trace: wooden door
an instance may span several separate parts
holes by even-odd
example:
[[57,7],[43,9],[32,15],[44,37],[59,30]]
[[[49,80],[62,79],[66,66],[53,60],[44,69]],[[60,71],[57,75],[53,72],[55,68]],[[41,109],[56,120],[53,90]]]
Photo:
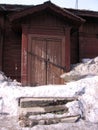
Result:
[[61,74],[64,73],[64,66],[65,62],[64,58],[65,52],[65,45],[64,38],[60,37],[55,37],[49,36],[51,37],[45,36],[35,36],[33,35],[29,37],[28,50],[28,84],[34,86],[49,84],[62,84],[62,79],[60,77]]

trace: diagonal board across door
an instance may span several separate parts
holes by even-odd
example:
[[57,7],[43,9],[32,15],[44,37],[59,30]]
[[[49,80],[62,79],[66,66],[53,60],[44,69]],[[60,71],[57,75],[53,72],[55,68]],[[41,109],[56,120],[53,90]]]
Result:
[[28,84],[34,86],[49,84],[62,84],[63,82],[60,76],[64,71],[65,67],[65,42],[64,37],[53,36],[33,35],[29,35],[28,46]]

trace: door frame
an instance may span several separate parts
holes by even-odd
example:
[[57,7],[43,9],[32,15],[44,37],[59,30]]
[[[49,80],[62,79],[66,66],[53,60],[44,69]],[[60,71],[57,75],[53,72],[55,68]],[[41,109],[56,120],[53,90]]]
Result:
[[[21,52],[22,50],[21,57],[21,82],[23,86],[30,85],[28,82],[28,63],[27,65],[28,61],[28,53],[27,55],[28,47],[28,40],[30,40],[30,36],[38,36],[37,34],[31,33],[28,32],[28,27],[26,26],[25,25],[22,29],[22,48]],[[66,66],[66,71],[67,73],[70,69],[70,48],[71,44],[70,37],[70,32],[71,28],[68,26],[66,26],[65,29],[65,34],[59,35],[61,36],[57,35],[53,35],[55,36],[49,35],[44,35],[46,34],[42,35],[38,35],[44,37],[44,36],[47,37],[45,36],[50,37],[55,37],[53,38],[59,37],[57,38],[61,37],[60,38],[62,37],[64,39],[65,43],[65,50],[64,54],[65,58],[64,57],[65,63],[64,61],[64,66]],[[29,34],[29,38],[28,36]]]

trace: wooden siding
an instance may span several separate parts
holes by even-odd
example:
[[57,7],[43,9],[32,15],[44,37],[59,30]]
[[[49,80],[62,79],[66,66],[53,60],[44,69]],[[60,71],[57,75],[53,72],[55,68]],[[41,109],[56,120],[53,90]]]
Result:
[[32,6],[27,9],[20,11],[16,13],[14,13],[10,15],[9,16],[10,21],[16,21],[18,19],[22,19],[20,18],[26,17],[31,15],[36,14],[43,11],[45,12],[49,11],[47,12],[51,12],[51,14],[55,14],[53,15],[58,16],[61,18],[66,21],[67,19],[67,21],[75,26],[79,25],[77,26],[81,25],[81,23],[85,22],[85,20],[78,16],[78,17],[72,13],[67,10],[62,8],[58,6],[57,6],[49,1],[48,1],[46,2],[45,2],[42,4],[36,6]]
[[[56,37],[58,40],[58,37],[63,37],[65,44],[63,45],[64,49],[63,56],[61,56],[61,61],[63,64],[62,66],[66,67],[66,72],[70,70],[70,64],[76,63],[83,58],[93,58],[97,56],[98,56],[98,19],[97,17],[92,19],[93,18],[85,18],[87,21],[78,29],[80,30],[73,30],[79,26],[75,27],[73,22],[68,19],[63,18],[60,14],[56,13],[55,11],[53,12],[48,9],[44,10],[38,11],[32,14],[27,15],[23,19],[23,17],[18,20],[13,21],[12,23],[4,16],[5,17],[5,21],[4,22],[3,15],[2,13],[0,16],[0,35],[1,33],[0,42],[0,70],[3,70],[7,76],[18,80],[19,82],[22,76],[22,80],[21,80],[24,85],[27,85],[27,82],[30,86],[30,81],[32,85],[33,84],[31,81],[32,73],[30,76],[30,66],[28,62],[28,56],[27,51],[28,53],[28,48],[30,48],[32,43],[35,48],[31,49],[36,53],[37,48],[36,50],[37,45],[34,42],[34,36],[31,44],[28,39],[28,38],[31,34],[32,36],[37,35],[39,39],[41,37],[39,36],[44,36],[46,40],[48,36],[49,38],[57,36]],[[56,41],[52,39],[52,41],[47,44],[47,46],[51,51],[51,55],[53,55],[54,55],[61,52],[61,51],[63,51],[56,48],[60,48],[60,42],[56,42]],[[40,82],[44,82],[42,83],[39,84],[43,84],[48,83],[55,83],[49,77],[51,77],[51,74],[48,75],[47,76],[45,72],[44,76],[48,79],[44,81],[44,77]],[[46,41],[41,41],[42,43],[41,50],[45,49],[47,39]],[[36,61],[36,59],[34,63],[32,59],[31,63],[35,69],[36,71],[35,65]],[[55,69],[56,68],[50,65],[50,67],[59,73],[59,71]],[[57,58],[58,65],[60,57],[58,55]],[[38,63],[38,68],[43,63]],[[44,67],[45,70],[47,68],[44,63],[43,67]],[[57,46],[54,47],[54,43],[57,43]],[[22,34],[18,31],[22,29]],[[52,47],[56,49],[56,51],[53,51]],[[40,55],[40,51],[39,50],[38,55]],[[43,58],[47,57],[45,56],[47,55],[43,55],[46,57],[41,57]],[[88,16],[86,17],[90,17],[92,16]]]
[[2,38],[2,34],[0,30],[0,70],[2,70],[2,57],[3,49]]
[[71,64],[75,64],[75,63],[79,62],[79,38],[78,29],[72,29],[71,32],[70,36],[71,34],[71,48],[70,46],[71,52]]
[[20,76],[21,72],[21,35],[13,31],[9,22],[7,21],[6,20],[5,29],[4,41],[3,52],[3,70],[4,72],[7,76],[12,78],[13,79],[17,79],[19,82],[21,78]]
[[91,21],[93,22],[88,22],[83,25],[80,29],[79,36],[79,46],[80,60],[83,58],[93,58],[97,56],[98,56],[98,23],[96,22],[95,22]]
[[0,70],[2,70],[2,65],[3,63],[2,64],[3,51],[3,47],[4,33],[4,17],[3,13],[0,13]]
[[[24,19],[21,20],[23,20],[22,25],[22,62],[22,81],[23,85],[27,85],[27,84],[31,85],[38,84],[42,85],[45,84],[61,84],[62,82],[60,78],[55,79],[55,83],[53,80],[53,73],[52,75],[48,73],[42,72],[42,70],[40,67],[40,71],[38,73],[36,69],[35,67],[39,68],[39,66],[41,67],[41,65],[40,61],[37,62],[37,61],[31,58],[33,60],[29,60],[29,62],[27,62],[28,56],[27,55],[28,49],[26,48],[32,48],[30,45],[33,44],[33,48],[31,52],[31,53],[33,52],[38,54],[35,55],[41,55],[38,53],[37,52],[36,47],[38,45],[36,40],[36,44],[34,44],[34,41],[33,39],[32,42],[29,42],[28,40],[28,36],[31,35],[33,36],[36,35],[38,39],[40,36],[44,36],[47,42],[48,37],[50,39],[54,37],[58,40],[58,37],[63,37],[64,41],[65,41],[63,45],[62,44],[62,38],[60,43],[58,44],[54,39],[54,42],[52,41],[47,44],[48,48],[48,50],[51,50],[51,54],[55,55],[56,52],[56,55],[58,51],[59,55],[55,58],[59,59],[58,58],[60,54],[61,51],[62,54],[62,49],[61,50],[59,53],[59,50],[57,49],[62,48],[66,50],[63,51],[63,55],[61,58],[61,64],[57,63],[54,64],[60,64],[58,65],[65,67],[67,72],[68,71],[70,70],[70,29],[71,29],[67,22],[63,21],[61,18],[54,15],[49,12],[40,12],[37,14],[32,16],[32,17],[30,16]],[[49,65],[52,70],[48,70],[51,71],[55,71],[56,74],[58,71],[58,77],[62,74],[61,70],[56,70],[56,67]],[[45,46],[43,45],[46,44],[46,42],[42,40],[38,41],[38,43],[42,43],[39,46],[42,45],[42,50]],[[44,76],[41,81],[41,78],[39,78],[39,73],[43,75],[45,75]],[[59,47],[55,46],[54,43],[57,43]],[[47,71],[47,68],[44,64],[45,71]],[[31,69],[31,68],[35,68],[35,69],[32,70],[33,71],[31,74]],[[32,63],[33,67],[29,64],[27,63]],[[53,52],[53,50],[52,47],[55,48]],[[37,63],[35,66],[36,61]],[[49,78],[50,76],[51,78],[51,79]],[[33,80],[34,82],[31,81]],[[52,45],[53,43],[53,47]],[[59,62],[58,60],[57,62]],[[63,66],[62,64],[63,62]],[[27,68],[26,66],[27,64]],[[47,76],[47,80],[46,78]],[[36,82],[35,80],[36,78]]]
[[22,19],[22,24],[25,24],[23,25],[28,27],[28,33],[32,33],[35,34],[33,33],[37,34],[35,33],[39,34],[52,35],[56,34],[54,35],[64,35],[65,33],[65,29],[68,24],[68,23],[63,20],[57,16],[52,14],[52,13],[45,11],[43,12],[39,12],[38,14],[26,17],[25,19]]

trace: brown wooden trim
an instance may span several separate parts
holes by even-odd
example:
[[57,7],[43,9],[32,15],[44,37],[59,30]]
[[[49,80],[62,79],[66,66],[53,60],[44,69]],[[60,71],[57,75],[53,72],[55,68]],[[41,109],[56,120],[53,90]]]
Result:
[[4,24],[5,24],[4,22],[4,18],[2,18],[2,23],[0,29],[0,70],[4,69],[3,68],[3,48],[4,36],[4,29],[5,31],[4,27],[5,28]]
[[79,17],[80,16],[77,16],[65,9],[61,8],[58,6],[57,6],[54,4],[48,1],[49,2],[46,2],[43,4],[38,5],[34,6],[32,6],[24,10],[17,12],[14,13],[8,16],[10,21],[15,21],[13,20],[19,19],[23,17],[26,17],[28,15],[34,14],[47,9],[53,12],[54,12],[61,17],[63,17],[66,21],[66,18],[69,20],[73,21],[74,24],[74,22],[80,25],[82,23],[86,21],[84,19]]
[[69,44],[71,44],[70,37],[70,33],[71,27],[67,27],[65,31],[65,60],[66,70],[67,72],[71,70],[70,69],[71,59],[70,60],[71,56],[71,51],[70,53],[71,49],[71,45]]
[[2,70],[2,61],[3,63],[2,59],[3,55],[2,54],[2,46],[0,46],[1,47],[0,52],[1,50],[0,55],[0,70]]
[[21,79],[22,85],[27,85],[27,46],[28,40],[26,28],[24,28],[26,27],[22,28],[22,48],[21,61]]
[[[2,70],[2,54],[3,50],[2,52],[3,46],[2,42],[3,44],[2,40],[2,36],[1,35],[0,43],[0,70]],[[1,31],[0,33],[1,34]]]
[[67,25],[63,26],[65,25],[61,26],[63,25],[57,26],[49,26],[51,25],[47,26],[43,26],[39,25],[40,26],[34,25],[29,25],[31,26],[24,24],[23,25],[24,27],[28,29],[28,34],[32,34],[37,35],[35,34],[42,35],[49,35],[47,36],[51,35],[55,36],[53,35],[58,36],[56,35],[62,36],[63,35],[64,37],[65,30],[64,29],[66,26]]
[[[28,79],[27,84],[30,85],[32,84],[30,84],[31,82],[31,66],[32,68],[31,63],[28,62],[32,60],[32,59],[31,55],[28,55],[27,59],[28,57],[28,61],[27,66],[28,72],[27,81]],[[28,48],[27,53],[32,51],[30,50],[32,49],[30,45],[28,45]],[[31,44],[31,38],[28,34],[28,43]]]

